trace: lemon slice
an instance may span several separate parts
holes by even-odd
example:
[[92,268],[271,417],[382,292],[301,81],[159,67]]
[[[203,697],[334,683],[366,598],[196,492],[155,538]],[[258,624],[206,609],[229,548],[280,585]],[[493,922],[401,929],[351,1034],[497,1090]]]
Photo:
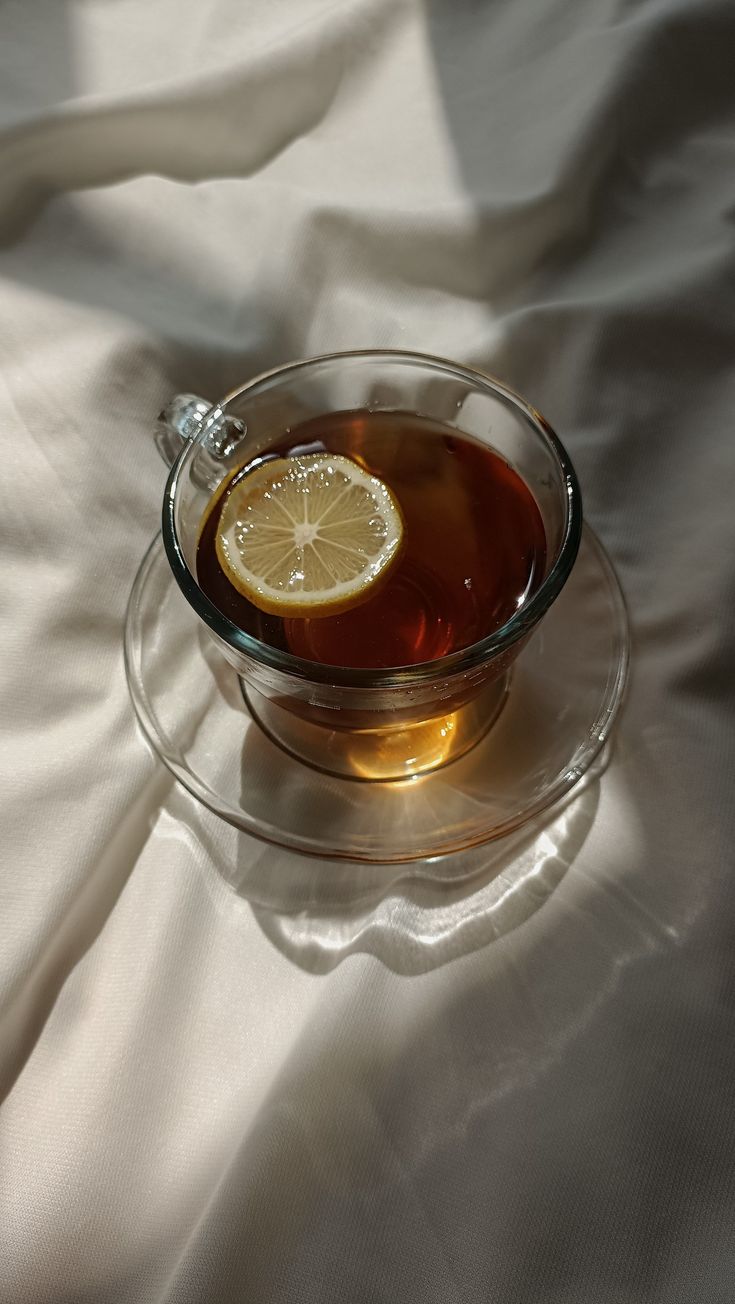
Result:
[[397,502],[387,485],[345,456],[318,453],[272,460],[255,469],[235,485],[223,504],[215,544],[220,564],[235,588],[263,612],[285,617],[333,615],[357,605],[369,596],[374,585],[386,575],[399,556],[404,526]]

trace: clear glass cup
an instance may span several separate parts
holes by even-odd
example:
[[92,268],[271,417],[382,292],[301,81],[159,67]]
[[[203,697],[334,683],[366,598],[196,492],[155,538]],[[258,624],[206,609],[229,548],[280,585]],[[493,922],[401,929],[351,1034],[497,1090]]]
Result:
[[[578,552],[582,522],[581,498],[576,475],[563,446],[538,411],[502,384],[476,371],[442,359],[399,351],[363,351],[330,355],[292,363],[255,378],[214,405],[190,395],[178,395],[160,416],[157,443],[167,462],[173,461],[164,496],[162,533],[168,561],[184,596],[240,679],[249,709],[266,733],[301,761],[340,776],[378,780],[412,777],[458,758],[478,741],[496,719],[505,701],[512,663],[565,584]],[[540,586],[501,628],[471,646],[431,662],[387,670],[354,669],[310,662],[263,643],[233,624],[212,604],[196,582],[195,559],[199,528],[211,496],[226,476],[283,437],[285,431],[308,419],[327,413],[356,410],[420,414],[490,446],[520,474],[539,504],[547,540],[547,568]]]

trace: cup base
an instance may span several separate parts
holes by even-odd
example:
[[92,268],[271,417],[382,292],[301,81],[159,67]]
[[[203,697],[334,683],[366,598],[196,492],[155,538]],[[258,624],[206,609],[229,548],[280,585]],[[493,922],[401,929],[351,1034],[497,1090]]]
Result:
[[424,721],[351,731],[332,729],[307,721],[262,695],[241,679],[240,688],[249,711],[266,735],[287,753],[314,769],[338,777],[367,782],[389,782],[426,774],[461,758],[481,740],[498,718],[508,698],[511,671],[481,689],[473,700],[457,710]]

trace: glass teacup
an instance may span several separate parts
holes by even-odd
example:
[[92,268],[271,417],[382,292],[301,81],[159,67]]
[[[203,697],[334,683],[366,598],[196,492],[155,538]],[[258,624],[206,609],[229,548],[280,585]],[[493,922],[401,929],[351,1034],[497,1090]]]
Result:
[[[175,397],[159,419],[157,443],[167,461],[173,462],[163,503],[163,538],[168,560],[181,591],[240,680],[249,710],[268,735],[302,762],[341,776],[377,780],[410,778],[462,756],[486,732],[503,708],[513,661],[562,588],[571,571],[579,546],[582,520],[580,491],[574,471],[562,444],[534,408],[497,381],[471,369],[438,358],[397,351],[366,351],[329,355],[286,365],[252,380],[214,405],[188,394]],[[195,558],[200,526],[213,493],[227,476],[283,437],[283,432],[322,414],[360,410],[418,414],[493,448],[523,479],[539,506],[547,542],[546,570],[540,585],[501,627],[474,644],[428,663],[384,670],[356,669],[307,661],[261,641],[235,625],[213,605],[197,583]]]

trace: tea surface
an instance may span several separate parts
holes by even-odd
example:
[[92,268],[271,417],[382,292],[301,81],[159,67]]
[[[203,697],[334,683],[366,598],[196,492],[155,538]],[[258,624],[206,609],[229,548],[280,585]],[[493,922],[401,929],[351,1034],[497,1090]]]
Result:
[[540,511],[523,479],[493,450],[438,423],[407,413],[348,411],[312,419],[296,427],[267,450],[270,457],[326,452],[348,456],[385,482],[396,496],[404,518],[404,550],[388,578],[359,606],[337,616],[283,619],[262,613],[233,587],[218,562],[215,543],[219,518],[227,493],[249,470],[248,464],[236,470],[217,492],[204,516],[195,563],[199,585],[215,606],[235,624],[258,639],[309,660],[348,667],[383,668],[420,664],[469,646],[502,626],[540,584],[546,569],[546,541]]

